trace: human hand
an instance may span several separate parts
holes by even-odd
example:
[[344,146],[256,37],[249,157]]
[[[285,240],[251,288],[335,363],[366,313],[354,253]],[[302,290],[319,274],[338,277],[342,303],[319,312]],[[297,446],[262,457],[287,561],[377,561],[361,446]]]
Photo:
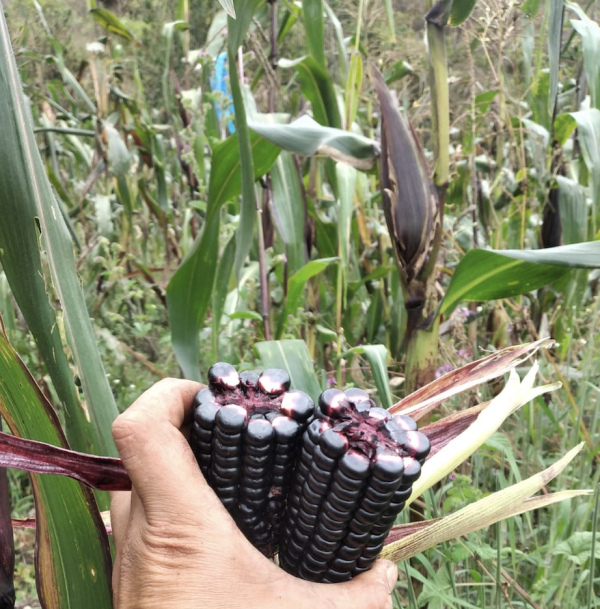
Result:
[[311,609],[390,609],[393,605],[390,595],[397,578],[396,565],[386,561],[378,561],[372,569],[349,582],[340,584],[314,584],[294,577],[276,566],[249,543],[203,477],[181,429],[190,421],[192,399],[202,385],[189,381],[166,379],[155,385],[114,421],[112,431],[117,448],[133,485],[132,492],[114,492],[111,497],[111,518],[116,550],[113,578],[114,609],[157,609],[172,606],[178,609]]

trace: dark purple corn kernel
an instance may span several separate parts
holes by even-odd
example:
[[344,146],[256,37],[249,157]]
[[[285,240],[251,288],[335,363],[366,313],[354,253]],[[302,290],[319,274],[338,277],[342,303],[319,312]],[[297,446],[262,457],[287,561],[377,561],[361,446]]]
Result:
[[210,401],[200,403],[194,412],[194,420],[198,425],[200,427],[209,430],[214,429],[217,412],[220,410],[221,406],[215,402]]
[[254,419],[248,422],[244,439],[245,443],[254,447],[270,447],[275,437],[275,433],[271,424],[266,419]]
[[[224,457],[234,456],[238,455],[241,450],[239,442],[237,443],[232,442],[228,444],[222,443],[219,437],[215,437],[212,444],[212,448],[213,452],[217,453]],[[231,440],[231,436],[228,436],[227,439]],[[239,437],[239,441],[241,441],[241,434]]]
[[226,480],[229,485],[232,480],[237,480],[240,476],[240,472],[239,468],[235,467],[231,468],[221,467],[213,460],[211,466],[212,472],[215,478],[215,482],[221,479]]
[[228,435],[238,434],[246,428],[248,416],[247,415],[247,411],[242,407],[234,404],[230,404],[222,407],[217,413],[215,419],[217,428]]
[[363,454],[355,450],[350,449],[340,460],[338,465],[340,472],[344,474],[353,480],[362,480],[368,477],[370,472],[370,466],[369,459]]
[[382,481],[392,483],[397,481],[397,487],[401,484],[404,471],[404,465],[403,458],[395,454],[388,450],[385,449],[381,451],[378,451],[372,469],[372,475]]
[[270,422],[273,428],[276,440],[278,444],[286,445],[291,443],[302,433],[303,429],[300,423],[284,414],[280,413],[277,417],[273,418]]
[[420,476],[421,472],[421,464],[416,460],[411,457],[405,457],[404,460],[403,486],[407,484],[411,484],[415,482]]
[[371,536],[371,530],[366,532],[360,533],[349,532],[344,541],[347,546],[355,548],[365,546],[369,540]]
[[214,402],[216,397],[215,393],[211,389],[207,388],[202,388],[195,396],[193,402],[193,407],[194,411],[202,404],[208,402]]
[[411,418],[405,415],[400,414],[393,417],[394,422],[402,429],[406,431],[417,431],[417,423]]
[[239,446],[242,441],[242,433],[233,434],[229,434],[221,430],[217,427],[215,427],[215,441],[219,441],[221,444],[229,446]]
[[268,369],[263,371],[258,380],[259,387],[263,393],[272,396],[280,395],[285,392],[290,388],[291,382],[289,375],[285,371],[278,369]]
[[333,569],[329,569],[326,574],[322,581],[324,583],[341,583],[349,581],[352,577],[352,572],[339,572]]
[[334,529],[328,528],[323,522],[319,522],[316,528],[316,533],[328,541],[340,543],[344,537],[345,533],[345,529],[339,527],[339,526]]
[[346,500],[342,499],[335,494],[330,494],[328,497],[328,501],[333,508],[344,513],[352,512],[358,505],[358,499],[350,500]]
[[258,389],[258,385],[259,375],[254,372],[248,371],[240,373],[239,377],[243,388],[246,394],[257,391]]
[[213,429],[208,429],[201,427],[198,423],[194,421],[192,425],[192,433],[194,438],[201,442],[210,443],[212,442],[213,434]]
[[224,457],[218,453],[214,453],[213,458],[215,464],[223,468],[235,468],[239,469],[242,462],[241,454],[237,456]]
[[427,436],[417,431],[406,431],[406,440],[405,449],[409,455],[421,462],[423,462],[428,455],[431,449],[431,444]]
[[332,429],[324,432],[321,436],[319,445],[321,450],[325,456],[331,459],[338,459],[344,455],[348,448],[348,441],[345,436],[341,433]]
[[378,407],[373,407],[368,411],[368,415],[370,418],[374,418],[379,420],[386,421],[390,419],[390,415],[385,409]]
[[367,402],[369,405],[373,404],[372,400],[367,392],[359,388],[347,388],[344,392],[348,401],[352,404],[356,406],[359,404]]
[[348,408],[348,401],[345,393],[337,389],[328,389],[319,396],[318,405],[322,414],[332,418],[339,418]]
[[314,415],[315,406],[313,400],[305,392],[295,390],[286,392],[281,403],[281,411],[289,417],[302,423],[308,422]]
[[336,557],[342,558],[348,560],[358,560],[362,553],[363,546],[357,547],[350,546],[342,544],[336,553]]
[[227,363],[219,362],[210,367],[207,374],[210,387],[216,391],[227,391],[238,388],[240,382],[240,378],[237,372],[233,366]]

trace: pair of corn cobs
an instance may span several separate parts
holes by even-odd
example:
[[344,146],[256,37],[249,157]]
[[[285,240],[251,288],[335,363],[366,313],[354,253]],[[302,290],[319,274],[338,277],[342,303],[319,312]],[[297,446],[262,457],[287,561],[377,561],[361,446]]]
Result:
[[280,566],[291,574],[310,581],[331,583],[346,581],[370,568],[383,548],[386,537],[409,496],[430,448],[428,437],[417,431],[416,423],[406,415],[391,416],[386,410],[376,407],[365,391],[328,389],[320,395],[317,409],[310,397],[302,391],[290,391],[290,378],[284,370],[267,369],[260,376],[251,372],[237,373],[234,367],[223,362],[212,366],[208,373],[209,387],[200,391],[195,398],[191,444],[203,474],[248,539],[268,557],[278,553]]

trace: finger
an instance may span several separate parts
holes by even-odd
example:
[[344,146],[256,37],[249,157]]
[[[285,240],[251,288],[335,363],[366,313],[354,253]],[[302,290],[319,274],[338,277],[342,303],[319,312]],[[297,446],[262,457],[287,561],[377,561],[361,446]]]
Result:
[[143,394],[134,404],[115,420],[112,430],[115,443],[128,474],[146,510],[155,508],[160,509],[173,502],[173,497],[180,497],[183,491],[192,488],[209,488],[201,474],[189,445],[179,429],[190,416],[193,397],[203,386],[195,382],[172,379],[164,379]]
[[393,606],[391,602],[391,595],[395,587],[398,575],[396,564],[383,560],[378,560],[372,569],[356,577],[349,582],[335,585],[323,585],[328,594],[333,594],[331,606],[347,609],[387,609]]

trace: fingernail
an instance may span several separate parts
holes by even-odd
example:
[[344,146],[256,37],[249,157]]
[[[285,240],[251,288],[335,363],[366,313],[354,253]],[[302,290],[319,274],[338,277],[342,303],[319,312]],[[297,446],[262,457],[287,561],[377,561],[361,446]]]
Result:
[[389,564],[386,570],[386,578],[390,592],[391,593],[395,588],[398,577],[398,571],[397,566],[393,564]]

